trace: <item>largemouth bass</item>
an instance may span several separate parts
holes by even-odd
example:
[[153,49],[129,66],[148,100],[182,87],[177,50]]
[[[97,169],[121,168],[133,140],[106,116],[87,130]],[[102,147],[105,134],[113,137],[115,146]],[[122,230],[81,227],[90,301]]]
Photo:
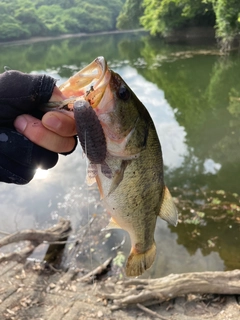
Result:
[[[85,153],[90,160],[88,171],[88,180],[89,184],[96,181],[103,203],[111,217],[109,224],[105,229],[118,228],[126,230],[130,236],[132,248],[126,264],[126,276],[138,276],[151,267],[154,261],[156,253],[156,245],[154,239],[157,216],[176,226],[178,218],[178,214],[169,190],[164,184],[163,165],[161,147],[154,124],[148,111],[120,76],[108,68],[106,61],[103,57],[99,57],[59,87],[66,99],[60,107],[67,107],[74,110],[77,130]],[[84,118],[85,113],[89,115]],[[99,146],[97,140],[101,141]]]

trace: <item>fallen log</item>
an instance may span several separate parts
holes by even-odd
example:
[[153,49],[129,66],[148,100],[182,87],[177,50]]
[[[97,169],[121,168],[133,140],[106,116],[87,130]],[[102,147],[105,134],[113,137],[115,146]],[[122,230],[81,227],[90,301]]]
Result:
[[52,242],[59,241],[59,248],[62,240],[64,244],[68,236],[69,236],[71,229],[70,221],[68,220],[61,219],[57,224],[45,230],[32,230],[34,229],[27,230],[23,230],[6,236],[0,239],[0,248],[7,245],[17,242],[23,241],[27,241],[29,242],[26,247],[16,252],[12,252],[8,254],[2,254],[0,257],[0,263],[6,261],[16,261],[21,262],[25,260],[33,251],[40,243],[46,242],[50,244],[50,248],[57,245],[51,245]]
[[30,244],[30,245],[17,252],[12,252],[8,254],[3,254],[5,255],[0,256],[0,263],[7,261],[13,261],[20,262],[25,261],[30,254],[34,251],[35,247],[34,245]]
[[181,296],[186,295],[191,293],[196,294],[219,294],[236,295],[240,294],[240,270],[233,270],[235,271],[217,272],[202,272],[178,274],[172,274],[162,278],[154,279],[134,279],[117,282],[115,286],[109,285],[106,283],[100,287],[98,294],[101,298],[111,300],[113,303],[112,310],[114,310],[132,305],[140,304],[146,306],[161,303],[175,298]]
[[0,240],[0,248],[4,246],[15,242],[24,241],[28,241],[35,242],[39,244],[45,241],[48,242],[53,242],[61,239],[66,238],[71,230],[70,223],[70,221],[62,219],[57,224],[50,228],[45,230],[36,230],[32,229],[28,230],[24,230],[8,235]]

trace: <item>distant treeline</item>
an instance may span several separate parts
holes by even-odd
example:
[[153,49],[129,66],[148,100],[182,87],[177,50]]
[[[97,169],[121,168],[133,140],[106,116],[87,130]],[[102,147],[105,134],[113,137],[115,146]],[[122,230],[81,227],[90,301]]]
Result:
[[44,36],[64,34],[69,33],[92,32],[111,30],[116,30],[116,20],[124,4],[125,0],[93,0],[89,1],[83,0],[0,0],[0,41],[4,41],[27,38],[39,36]]
[[240,0],[126,0],[123,8],[118,19],[117,28],[124,29],[135,28],[139,26],[143,26],[147,30],[153,35],[166,35],[172,30],[186,27],[199,26],[211,26],[216,28],[216,36],[226,43],[231,43],[234,37],[240,33]]
[[0,0],[0,41],[4,41],[39,36],[59,35],[69,33],[91,32],[108,31],[118,29],[130,29],[142,27],[149,31],[153,35],[166,35],[172,30],[186,27],[199,26],[210,26],[216,28],[216,35],[228,44],[240,31],[240,0],[110,0],[93,0],[89,1],[83,0]]

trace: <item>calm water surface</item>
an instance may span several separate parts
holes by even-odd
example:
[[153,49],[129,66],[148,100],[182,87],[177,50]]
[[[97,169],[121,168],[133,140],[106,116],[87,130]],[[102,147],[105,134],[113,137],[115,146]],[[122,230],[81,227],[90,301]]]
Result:
[[[165,179],[178,204],[180,212],[180,223],[175,229],[163,221],[158,221],[155,237],[158,249],[157,257],[153,267],[144,276],[157,277],[172,273],[211,270],[228,270],[240,267],[239,245],[240,217],[239,210],[240,176],[240,56],[234,52],[226,59],[221,57],[216,47],[210,46],[168,45],[156,40],[152,41],[144,34],[123,34],[121,35],[105,35],[21,45],[2,45],[0,52],[0,67],[2,71],[5,66],[26,72],[39,73],[46,73],[57,79],[59,84],[98,56],[103,55],[112,69],[120,74],[148,109],[155,123],[161,142],[165,168]],[[0,220],[0,231],[11,232],[28,228],[43,228],[56,222],[60,216],[71,219],[75,235],[81,236],[83,227],[93,215],[97,217],[89,229],[89,235],[84,234],[83,244],[77,253],[78,261],[88,263],[91,254],[91,266],[100,262],[111,255],[127,256],[131,246],[127,235],[124,245],[118,249],[111,251],[112,247],[120,244],[126,234],[120,231],[106,232],[96,232],[97,227],[106,225],[108,217],[101,207],[97,191],[87,188],[85,183],[86,169],[86,161],[79,146],[75,153],[65,157],[61,155],[58,165],[49,171],[38,171],[33,181],[24,186],[0,184],[1,211]],[[91,246],[90,254],[86,253]]]

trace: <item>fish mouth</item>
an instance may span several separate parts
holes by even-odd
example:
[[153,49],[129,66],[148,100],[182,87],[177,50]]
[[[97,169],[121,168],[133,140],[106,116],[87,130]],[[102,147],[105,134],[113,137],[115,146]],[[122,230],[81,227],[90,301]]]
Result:
[[[69,101],[68,104],[72,104],[76,101],[82,99],[88,101],[92,108],[96,108],[100,102],[104,94],[106,88],[111,78],[111,74],[108,68],[107,63],[104,57],[100,56],[69,79],[63,84],[59,88],[64,96],[66,97],[66,102]],[[71,106],[68,107],[71,109]]]

